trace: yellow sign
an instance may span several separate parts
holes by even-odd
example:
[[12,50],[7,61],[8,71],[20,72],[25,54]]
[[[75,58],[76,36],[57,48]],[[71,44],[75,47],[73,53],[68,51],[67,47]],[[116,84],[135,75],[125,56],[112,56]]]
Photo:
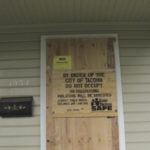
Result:
[[53,69],[58,70],[71,70],[72,68],[72,57],[70,56],[54,56],[53,61]]

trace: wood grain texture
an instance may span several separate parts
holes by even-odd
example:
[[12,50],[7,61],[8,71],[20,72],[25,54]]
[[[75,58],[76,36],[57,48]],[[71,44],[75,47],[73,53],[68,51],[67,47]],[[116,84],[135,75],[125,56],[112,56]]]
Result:
[[[87,70],[87,69],[91,70],[110,69],[114,68],[114,59],[111,57],[114,57],[112,53],[108,56],[108,48],[113,43],[109,43],[111,39],[101,39],[97,38],[89,39],[88,38],[82,39],[75,39],[51,39],[47,41],[47,150],[101,150],[99,149],[106,150],[118,150],[118,126],[119,125],[115,124],[117,119],[104,117],[80,118],[82,117],[74,118],[54,118],[52,112],[52,90],[54,90],[52,86],[52,75],[54,71],[53,68],[53,56],[72,56],[72,70]],[[112,51],[113,49],[109,50]],[[108,64],[109,61],[109,66]]]

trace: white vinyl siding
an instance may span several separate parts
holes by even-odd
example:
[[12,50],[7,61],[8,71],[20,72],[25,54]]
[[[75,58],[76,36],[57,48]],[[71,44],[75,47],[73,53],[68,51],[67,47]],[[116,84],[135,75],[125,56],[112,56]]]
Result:
[[33,117],[21,118],[0,118],[0,150],[40,150],[40,79],[40,35],[65,34],[73,34],[112,33],[117,33],[119,36],[120,53],[121,67],[124,105],[125,123],[126,136],[127,150],[142,150],[140,149],[149,150],[150,148],[150,26],[113,25],[106,25],[106,26],[95,24],[79,25],[66,25],[27,26],[21,27],[22,26],[14,27],[1,27],[0,30],[0,97],[13,96],[27,96],[29,95],[34,97]]
[[[33,96],[34,100],[33,117],[17,118],[0,118],[0,150],[40,150],[40,51],[38,42],[37,41],[38,46],[36,48],[29,46],[33,44],[31,39],[30,45],[26,44],[28,41],[22,42],[25,40],[20,41],[16,39],[14,40],[15,35],[13,34],[2,34],[0,37],[0,93],[0,97],[19,96]],[[3,36],[4,35],[4,39]]]

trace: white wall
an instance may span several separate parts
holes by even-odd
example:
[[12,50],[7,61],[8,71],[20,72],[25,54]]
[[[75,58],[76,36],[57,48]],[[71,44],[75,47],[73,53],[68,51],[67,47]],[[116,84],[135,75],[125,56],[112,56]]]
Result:
[[125,118],[126,136],[127,150],[142,150],[140,149],[149,150],[150,148],[150,25],[116,25],[84,24],[64,24],[62,25],[39,25],[8,27],[0,27],[0,97],[11,96],[22,96],[29,95],[34,96],[34,116],[27,118],[20,118],[6,119],[0,118],[0,150],[40,150],[40,97],[39,99],[40,93],[39,87],[40,83],[40,35],[53,34],[57,34],[100,33],[119,33],[120,54],[122,77]]

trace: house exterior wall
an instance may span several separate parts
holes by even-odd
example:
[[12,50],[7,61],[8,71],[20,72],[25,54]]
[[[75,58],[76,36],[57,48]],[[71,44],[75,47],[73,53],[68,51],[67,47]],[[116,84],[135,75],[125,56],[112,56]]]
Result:
[[113,25],[91,24],[63,24],[61,25],[41,25],[37,26],[31,25],[32,26],[0,27],[0,97],[17,96],[33,96],[34,98],[33,117],[21,118],[0,118],[0,150],[40,150],[40,35],[67,34],[91,34],[117,33],[119,37],[120,56],[123,93],[124,106],[125,122],[126,138],[127,150],[142,150],[140,149],[149,150],[150,148],[150,78],[150,26],[134,25]]

